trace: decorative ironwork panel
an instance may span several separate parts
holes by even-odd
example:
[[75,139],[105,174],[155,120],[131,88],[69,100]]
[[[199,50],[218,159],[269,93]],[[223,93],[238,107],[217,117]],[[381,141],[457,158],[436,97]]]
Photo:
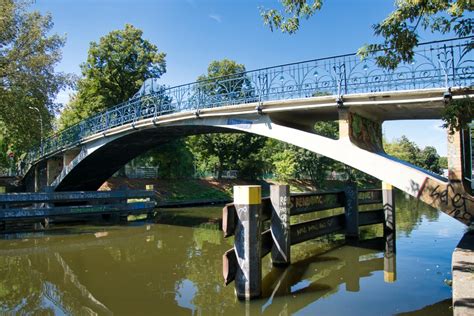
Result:
[[196,111],[200,109],[267,101],[305,98],[323,95],[333,95],[337,98],[347,94],[402,90],[407,90],[459,86],[472,86],[474,82],[474,59],[471,50],[473,37],[433,42],[419,45],[415,51],[415,57],[412,63],[402,63],[394,71],[378,67],[373,56],[362,60],[356,54],[352,54],[330,57],[260,69],[213,79],[172,87],[159,86],[153,80],[147,81],[132,99],[93,116],[61,132],[43,140],[42,145],[31,149],[23,160],[20,173],[24,173],[33,164],[42,158],[78,144],[86,137],[126,124],[175,112]]

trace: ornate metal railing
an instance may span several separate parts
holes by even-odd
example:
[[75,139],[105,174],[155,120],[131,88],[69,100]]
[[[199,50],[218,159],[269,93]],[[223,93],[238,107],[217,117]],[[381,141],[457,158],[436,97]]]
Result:
[[410,64],[402,63],[394,70],[387,70],[376,65],[375,56],[361,60],[356,53],[270,67],[173,87],[162,87],[148,94],[138,93],[132,99],[93,116],[61,132],[43,140],[42,145],[31,150],[23,160],[21,168],[23,172],[42,157],[76,145],[86,137],[121,125],[135,122],[145,118],[152,118],[173,112],[196,111],[200,109],[273,100],[304,98],[320,95],[333,95],[337,97],[348,94],[400,90],[407,90],[459,86],[471,86],[474,81],[474,59],[471,52],[473,37],[432,42],[419,45],[415,51],[415,60]]

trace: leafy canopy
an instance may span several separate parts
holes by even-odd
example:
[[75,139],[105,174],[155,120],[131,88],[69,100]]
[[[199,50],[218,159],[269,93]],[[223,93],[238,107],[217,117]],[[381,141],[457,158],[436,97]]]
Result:
[[[28,3],[20,0],[0,0],[0,146],[17,157],[35,143],[39,143],[41,135],[41,125],[43,125],[43,136],[51,130],[54,113],[58,111],[60,106],[54,102],[56,96],[59,91],[71,82],[71,77],[65,74],[56,72],[54,68],[61,59],[61,49],[65,43],[65,38],[55,34],[49,34],[53,26],[51,14],[42,15],[38,12],[27,12]],[[0,158],[0,167],[8,163],[2,154]]]
[[100,39],[99,43],[91,42],[86,62],[81,65],[83,79],[78,80],[77,91],[63,113],[61,119],[61,127],[67,127],[93,114],[125,101],[132,97],[139,89],[147,78],[158,78],[166,72],[165,53],[159,51],[157,46],[142,38],[143,32],[132,25],[126,24],[124,30],[114,30]]
[[[381,22],[373,25],[374,34],[383,37],[383,42],[379,44],[372,44],[366,45],[359,50],[359,54],[364,57],[377,51],[383,50],[383,54],[376,56],[377,62],[380,66],[393,69],[401,62],[411,62],[414,56],[413,50],[419,40],[418,33],[420,29],[443,34],[453,32],[459,37],[472,35],[473,29],[473,20],[465,14],[474,10],[474,3],[470,0],[395,0],[395,10],[391,13]],[[283,32],[291,34],[299,30],[301,20],[310,18],[317,11],[321,9],[323,4],[323,0],[280,0],[283,10],[260,8],[261,15],[265,24],[272,30],[279,29]]]

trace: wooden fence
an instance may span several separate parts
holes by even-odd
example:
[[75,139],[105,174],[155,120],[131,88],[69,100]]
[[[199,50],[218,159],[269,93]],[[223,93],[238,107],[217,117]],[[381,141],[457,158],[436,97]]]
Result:
[[[359,238],[359,226],[384,223],[384,232],[394,232],[395,223],[394,210],[394,199],[392,187],[385,183],[383,189],[369,190],[358,190],[353,186],[348,186],[343,190],[337,191],[296,194],[289,194],[289,186],[283,185],[270,186],[270,196],[262,199],[260,186],[240,186],[234,187],[234,203],[228,204],[223,208],[222,227],[225,237],[235,236],[234,247],[226,252],[223,256],[223,271],[224,281],[226,285],[235,280],[236,293],[239,299],[252,299],[261,295],[261,258],[271,253],[272,262],[274,266],[286,266],[291,264],[291,257],[290,246],[332,233],[341,232],[345,233],[346,238],[355,239]],[[310,213],[319,212],[337,208],[344,208],[344,213],[302,222],[290,226],[290,217]],[[371,209],[359,212],[359,205],[383,204],[383,208]],[[264,222],[270,220],[270,229],[263,231]]]

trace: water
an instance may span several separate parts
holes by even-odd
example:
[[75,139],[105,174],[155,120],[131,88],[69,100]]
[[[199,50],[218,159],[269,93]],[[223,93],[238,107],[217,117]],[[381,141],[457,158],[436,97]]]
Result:
[[450,303],[451,289],[444,281],[451,279],[450,268],[452,251],[463,234],[464,226],[447,216],[400,195],[397,206],[396,270],[390,283],[390,276],[384,270],[384,240],[372,238],[381,235],[381,225],[370,227],[362,232],[363,237],[373,241],[343,246],[343,236],[336,235],[292,247],[293,266],[285,270],[273,269],[267,257],[263,262],[263,298],[247,303],[235,299],[233,283],[225,288],[222,278],[222,254],[232,247],[232,239],[224,239],[218,228],[219,208],[204,208],[168,210],[157,219],[161,224],[139,223],[128,226],[82,226],[58,228],[46,233],[7,235],[0,240],[0,313],[22,314],[127,315],[244,315],[390,315],[406,313],[410,315],[451,315]]

